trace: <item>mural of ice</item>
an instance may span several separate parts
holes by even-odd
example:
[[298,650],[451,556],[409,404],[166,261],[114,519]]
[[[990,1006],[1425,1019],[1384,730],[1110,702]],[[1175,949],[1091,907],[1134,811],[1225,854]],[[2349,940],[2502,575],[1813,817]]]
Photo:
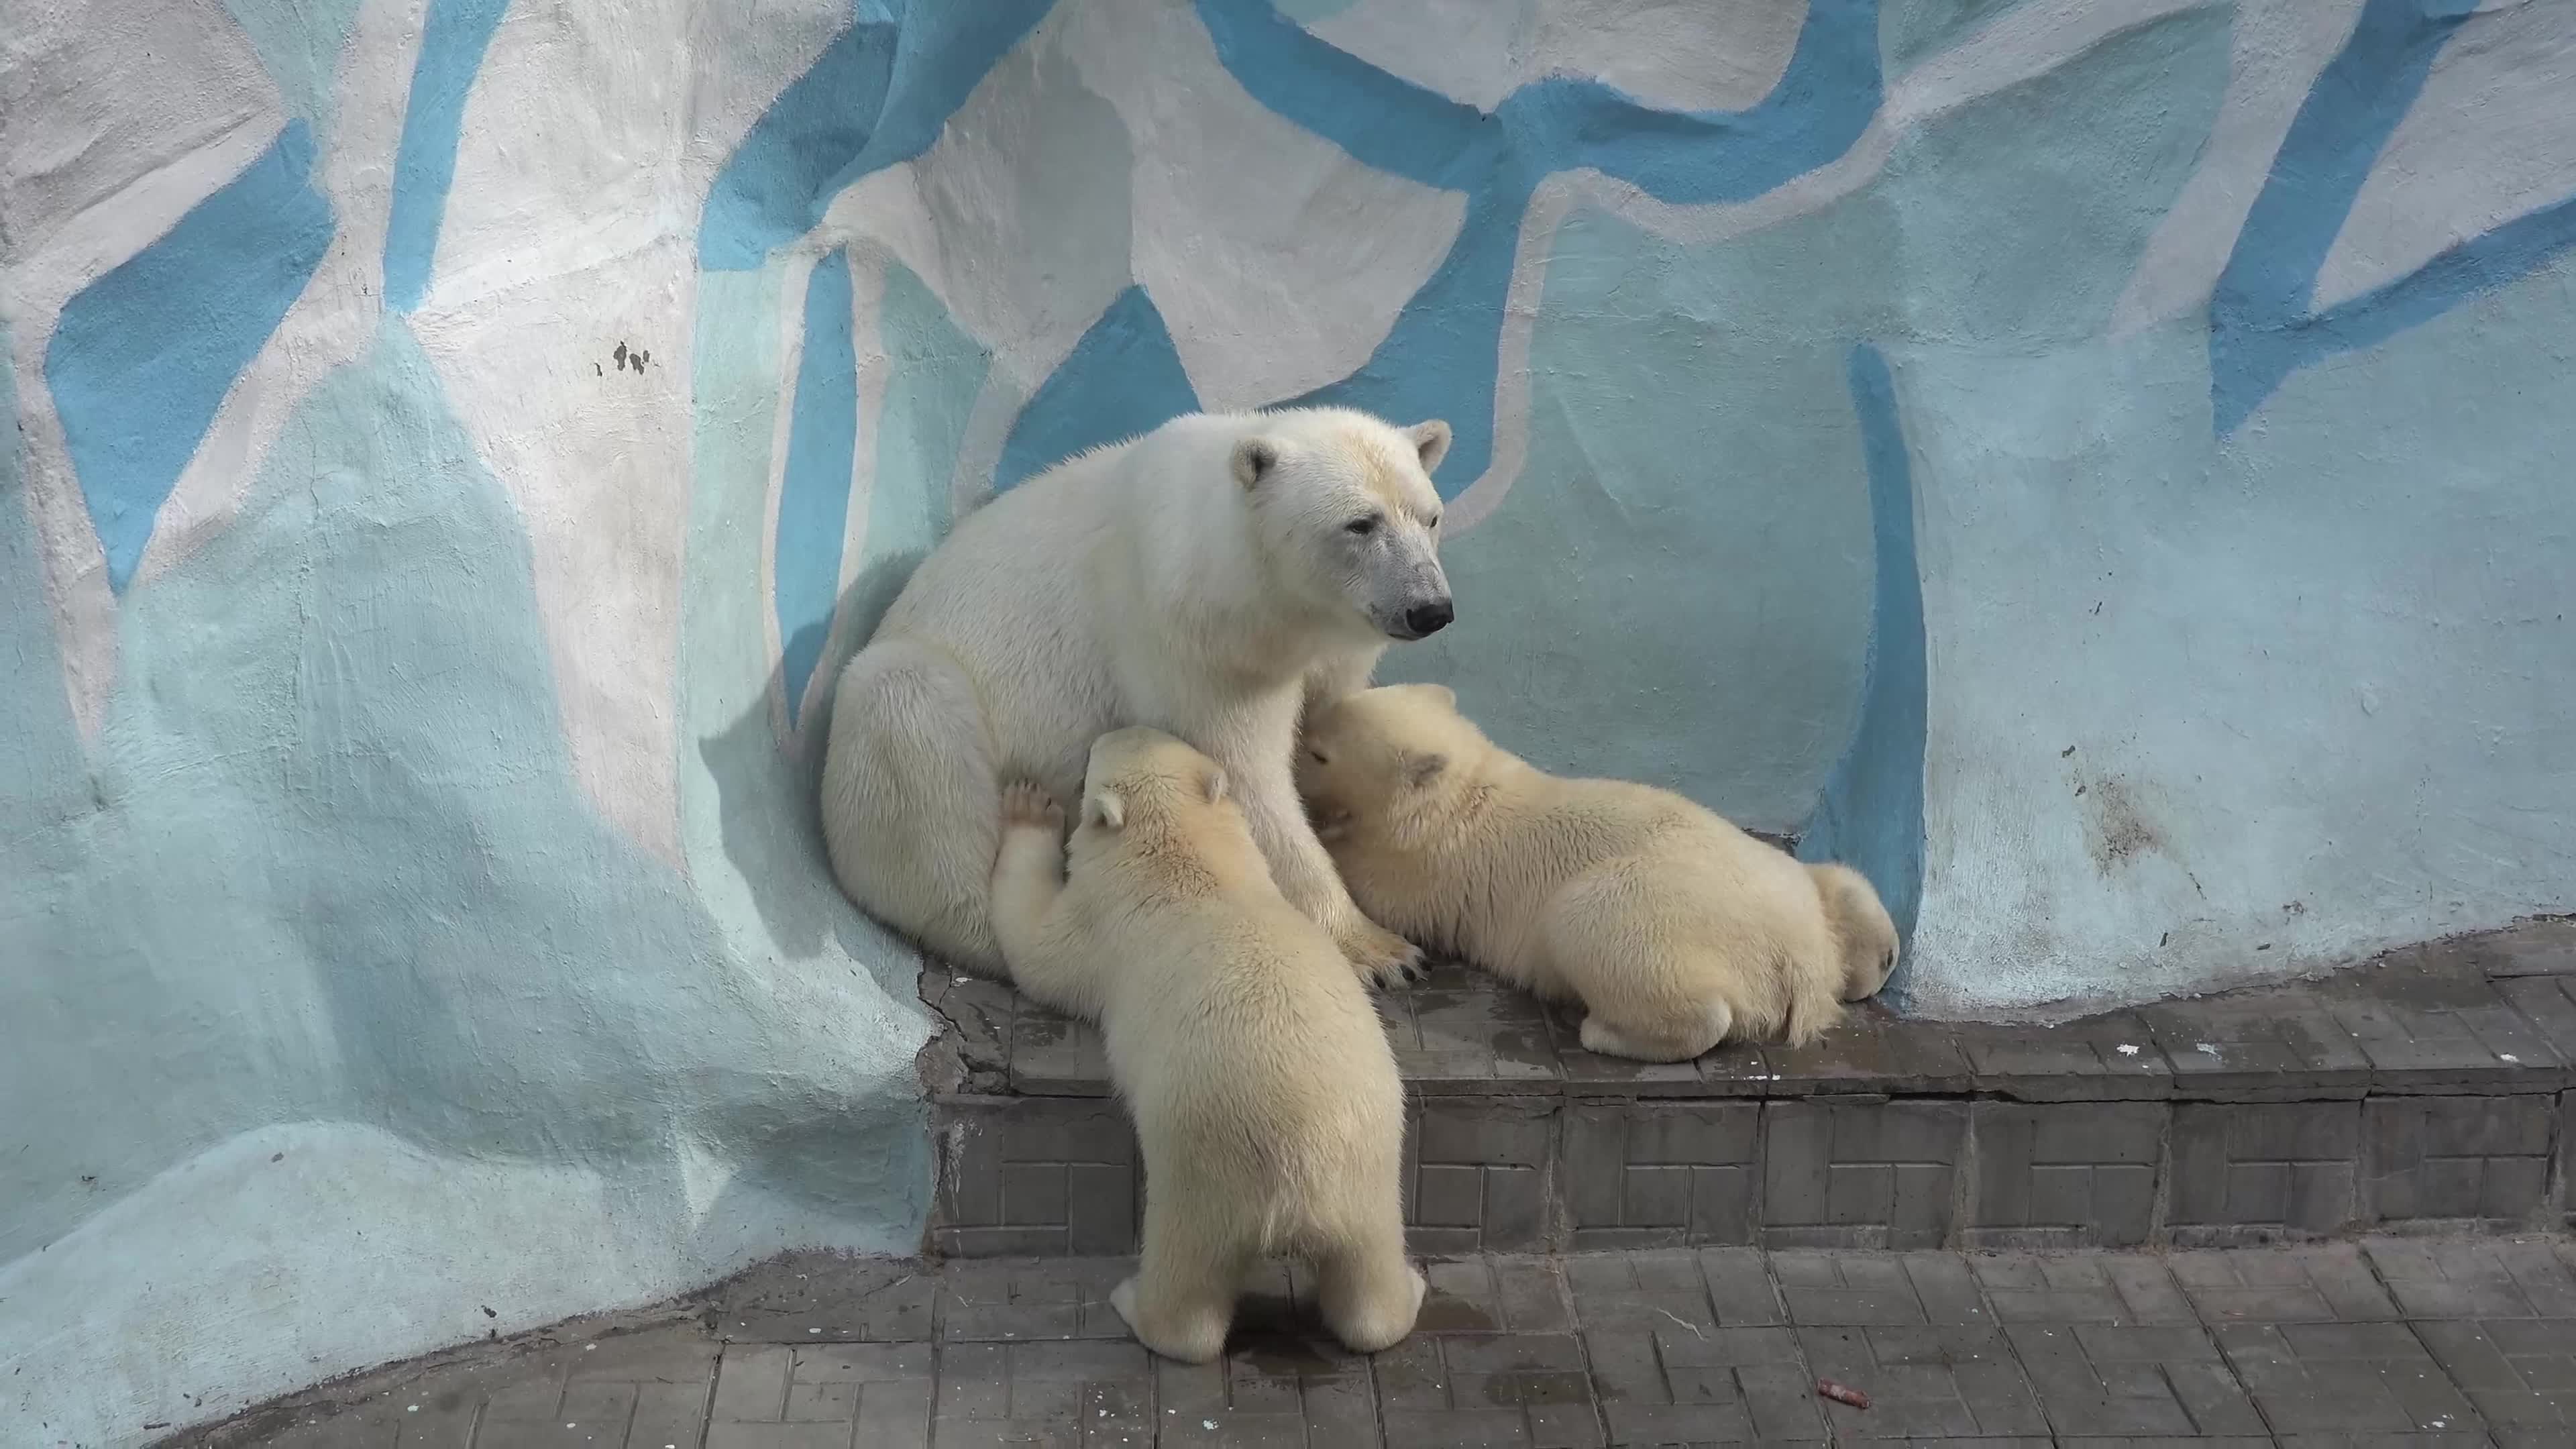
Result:
[[1447,680],[1502,741],[1554,768],[1653,779],[1871,873],[1911,937],[1898,996],[1920,1011],[1986,1011],[2222,985],[2567,905],[2576,856],[2570,369],[2576,298],[2576,9],[2467,0],[1082,0],[802,0],[723,8],[660,0],[35,0],[0,61],[0,311],[11,441],[0,460],[0,1088],[16,1139],[0,1160],[0,1413],[57,1443],[120,1444],[349,1367],[676,1289],[790,1244],[909,1249],[927,1194],[914,959],[833,890],[815,838],[811,784],[832,673],[953,517],[1067,454],[1189,410],[1321,400],[1449,421],[1456,627],[1389,657],[1389,676]]

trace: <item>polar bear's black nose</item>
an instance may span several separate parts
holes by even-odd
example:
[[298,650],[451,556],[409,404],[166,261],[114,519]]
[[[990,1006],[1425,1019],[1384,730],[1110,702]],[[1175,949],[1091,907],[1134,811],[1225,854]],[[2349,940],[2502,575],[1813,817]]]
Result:
[[1451,600],[1446,597],[1408,607],[1405,617],[1405,624],[1412,636],[1418,639],[1435,633],[1454,620],[1454,608]]

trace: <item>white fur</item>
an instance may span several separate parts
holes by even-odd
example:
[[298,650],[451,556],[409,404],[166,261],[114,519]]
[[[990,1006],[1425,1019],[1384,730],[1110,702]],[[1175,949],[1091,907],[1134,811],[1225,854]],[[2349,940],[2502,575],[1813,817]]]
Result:
[[1140,1270],[1110,1300],[1143,1343],[1167,1357],[1204,1363],[1220,1352],[1246,1272],[1268,1255],[1293,1254],[1316,1264],[1325,1323],[1354,1351],[1377,1352],[1410,1333],[1426,1286],[1404,1257],[1401,1194],[1403,1091],[1378,1015],[1329,935],[1281,897],[1221,771],[1205,756],[1158,730],[1126,729],[1103,737],[1091,752],[1080,823],[1066,852],[1060,810],[1035,786],[1016,784],[1003,796],[1001,845],[992,872],[993,923],[1016,984],[1038,1002],[1102,1020],[1112,1078],[1134,1116],[1147,1174]]
[[1897,933],[1867,880],[1842,865],[1803,865],[1683,797],[1639,784],[1551,777],[1496,747],[1455,710],[1454,694],[1439,685],[1410,685],[1356,692],[1310,720],[1298,774],[1336,862],[1365,910],[1417,939],[1446,946],[1503,978],[1549,998],[1579,1000],[1587,1010],[1580,1041],[1593,1052],[1651,1061],[1689,1060],[1729,1037],[1780,1037],[1800,1045],[1839,1020],[1843,1003],[1875,994],[1895,964]]
[[[1308,695],[1324,701],[1363,686],[1392,637],[1408,637],[1407,609],[1449,599],[1436,553],[1440,502],[1428,479],[1450,440],[1444,422],[1403,430],[1347,409],[1297,409],[1266,413],[1183,416],[1140,438],[1071,459],[972,513],[918,570],[837,684],[822,786],[822,819],[835,874],[856,903],[958,965],[993,975],[1002,970],[986,907],[1001,778],[1028,776],[1063,798],[1073,793],[1089,743],[1103,731],[1137,723],[1166,729],[1221,762],[1286,898],[1327,929],[1356,967],[1376,980],[1399,976],[1420,962],[1419,950],[1364,918],[1337,877],[1296,798],[1290,757]],[[1347,531],[1361,517],[1380,521],[1364,539]]]

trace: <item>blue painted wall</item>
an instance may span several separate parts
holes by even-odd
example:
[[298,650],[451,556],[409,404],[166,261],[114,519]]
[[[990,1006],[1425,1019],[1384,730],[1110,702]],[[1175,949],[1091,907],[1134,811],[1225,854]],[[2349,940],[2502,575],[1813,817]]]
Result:
[[[834,671],[957,515],[1069,454],[1190,410],[1324,400],[1449,423],[1456,627],[1388,657],[1387,677],[1445,680],[1499,739],[1553,769],[1655,780],[1870,874],[1910,935],[1898,996],[1918,1010],[1985,1013],[2227,985],[2567,904],[2576,871],[2569,408],[2576,240],[2576,10],[2407,0],[2238,7],[2185,0],[1852,0],[1640,12],[1605,0],[1518,0],[1444,30],[1409,0],[1028,0],[976,5],[817,0],[706,10],[679,34],[659,9],[433,0],[415,33],[355,4],[142,5],[105,33],[56,6],[31,21],[52,92],[0,167],[14,305],[0,486],[0,880],[0,1032],[1,1408],[69,1441],[115,1443],[343,1368],[678,1288],[790,1243],[899,1251],[917,1239],[930,1166],[911,1055],[928,1034],[911,952],[848,907],[822,865],[812,795]],[[164,1362],[101,1369],[87,1345],[116,1335],[165,1345]],[[245,1273],[285,1286],[248,1310],[230,1299]]]

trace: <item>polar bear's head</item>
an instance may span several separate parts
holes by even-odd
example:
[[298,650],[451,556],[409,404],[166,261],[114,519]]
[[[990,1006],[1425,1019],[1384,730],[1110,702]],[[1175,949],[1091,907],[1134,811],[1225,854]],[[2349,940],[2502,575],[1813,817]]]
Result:
[[1429,824],[1444,815],[1443,803],[1459,795],[1493,746],[1473,723],[1457,711],[1454,691],[1437,683],[1382,686],[1354,693],[1318,713],[1306,726],[1296,764],[1297,786],[1316,825],[1328,840],[1354,826]]
[[1241,830],[1240,812],[1228,800],[1228,781],[1216,762],[1178,738],[1157,729],[1138,726],[1109,731],[1095,739],[1087,759],[1077,837],[1113,835],[1125,831],[1132,818],[1211,811],[1231,818]]
[[1437,554],[1443,505],[1429,478],[1451,443],[1451,427],[1438,419],[1402,429],[1364,413],[1340,408],[1300,408],[1251,415],[1251,429],[1234,443],[1230,463],[1235,480],[1249,494],[1264,553],[1273,563],[1276,580],[1322,614],[1364,626],[1389,639],[1416,640],[1437,632],[1454,618],[1453,600]]

